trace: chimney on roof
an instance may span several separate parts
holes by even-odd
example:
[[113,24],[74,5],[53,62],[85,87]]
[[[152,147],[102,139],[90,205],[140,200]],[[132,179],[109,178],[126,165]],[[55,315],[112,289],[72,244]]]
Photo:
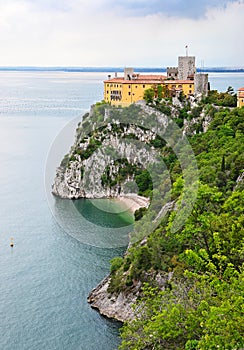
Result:
[[115,72],[115,78],[117,78],[117,72]]
[[132,74],[132,79],[134,80],[139,79],[139,74]]

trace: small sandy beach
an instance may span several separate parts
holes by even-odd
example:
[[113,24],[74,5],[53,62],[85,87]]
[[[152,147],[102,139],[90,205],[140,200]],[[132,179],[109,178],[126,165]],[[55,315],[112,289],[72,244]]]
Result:
[[131,195],[117,197],[116,200],[117,201],[122,204],[129,210],[134,213],[134,212],[140,208],[144,207],[148,208],[148,207],[150,203],[150,199],[142,196],[139,196],[135,194],[131,194]]

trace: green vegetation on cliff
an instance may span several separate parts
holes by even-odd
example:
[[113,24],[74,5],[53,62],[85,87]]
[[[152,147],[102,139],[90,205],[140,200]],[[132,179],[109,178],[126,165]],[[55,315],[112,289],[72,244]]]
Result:
[[[122,331],[122,342],[120,349],[142,350],[151,349],[205,350],[244,349],[244,327],[243,323],[244,309],[244,215],[244,108],[226,108],[222,106],[232,105],[234,98],[230,91],[222,96],[214,91],[194,110],[189,110],[187,106],[181,109],[179,115],[183,125],[185,120],[195,119],[195,125],[191,126],[198,132],[188,137],[196,158],[199,170],[199,188],[197,198],[191,213],[180,230],[175,233],[170,232],[176,214],[175,210],[169,211],[160,224],[148,237],[141,242],[135,243],[129,248],[124,258],[115,258],[111,263],[111,278],[109,293],[140,293],[135,308],[135,319],[124,324]],[[181,199],[184,182],[178,159],[170,148],[162,144],[161,152],[168,167],[173,184],[172,197],[176,202]],[[202,129],[198,127],[196,119],[204,109],[209,111],[211,122],[206,133]],[[144,222],[141,229],[146,231],[151,222]],[[219,107],[213,107],[212,102],[217,106],[216,100],[223,101],[218,103]],[[160,102],[156,106],[160,111]]]
[[[143,146],[156,150],[165,166],[160,168],[159,163],[152,165],[137,161],[131,162],[124,156],[117,157],[114,149],[107,147],[106,152],[110,152],[112,162],[108,162],[101,173],[102,187],[117,188],[126,180],[129,187],[134,180],[138,192],[152,199],[149,209],[142,209],[136,212],[135,231],[131,234],[132,242],[124,258],[118,257],[111,260],[111,278],[108,290],[113,301],[119,293],[138,295],[135,307],[135,319],[125,323],[122,329],[122,339],[121,350],[173,349],[178,350],[240,350],[244,348],[243,304],[244,288],[244,157],[244,108],[234,108],[237,99],[230,87],[225,94],[212,91],[202,102],[188,101],[181,95],[178,104],[173,104],[170,96],[162,101],[159,92],[156,100],[148,93],[148,102],[155,110],[133,105],[122,109],[99,103],[94,106],[90,114],[85,116],[82,123],[77,130],[77,141],[70,153],[63,161],[62,166],[72,170],[76,163],[87,161],[90,156],[100,149],[103,142],[116,139],[129,140],[129,144],[142,142]],[[197,196],[190,214],[185,217],[184,225],[176,232],[172,228],[179,208],[184,200],[184,192],[187,179],[184,175],[184,164],[189,155],[181,142],[183,130],[195,155],[198,168],[198,189]],[[182,129],[177,135],[176,129],[171,129],[172,134],[162,133],[170,118]],[[155,229],[154,221],[164,204],[169,204],[166,213]],[[169,144],[170,139],[176,139],[176,143]],[[79,171],[83,173],[83,167],[78,167]]]

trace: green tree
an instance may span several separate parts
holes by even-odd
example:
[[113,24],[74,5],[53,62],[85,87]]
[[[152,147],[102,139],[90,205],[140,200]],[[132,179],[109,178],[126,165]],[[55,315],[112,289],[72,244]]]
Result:
[[137,317],[131,322],[125,324],[122,329],[122,342],[120,350],[170,349],[187,350],[193,349],[200,350],[237,349],[241,350],[244,345],[244,325],[242,321],[243,315],[243,292],[244,284],[243,273],[235,273],[230,266],[227,280],[221,279],[214,275],[208,276],[200,276],[196,274],[185,273],[185,280],[183,284],[174,285],[172,289],[167,289],[163,291],[150,287],[147,283],[143,290],[143,296],[136,306],[136,313]]
[[148,90],[147,88],[144,92],[144,94],[143,98],[146,102],[148,104],[154,103],[153,102],[155,94],[155,93],[154,89],[150,88]]
[[157,97],[159,101],[162,100],[163,96],[163,86],[162,85],[158,85],[157,88]]
[[117,257],[113,258],[110,262],[111,266],[110,269],[111,273],[114,273],[116,271],[122,266],[123,262],[123,258],[121,257]]
[[154,189],[153,188],[152,180],[150,174],[147,169],[145,169],[138,175],[136,175],[135,180],[138,187],[139,193],[141,195],[143,195],[145,191],[150,190]]

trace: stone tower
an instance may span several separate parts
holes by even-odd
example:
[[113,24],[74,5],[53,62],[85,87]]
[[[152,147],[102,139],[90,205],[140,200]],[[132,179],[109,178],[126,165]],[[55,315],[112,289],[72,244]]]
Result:
[[131,80],[132,78],[133,72],[134,74],[134,69],[130,67],[126,68],[124,68],[124,79],[127,80]]
[[195,60],[195,56],[179,56],[178,59],[178,79],[181,80],[193,79],[195,72],[196,74]]
[[200,73],[196,74],[195,73],[194,80],[194,92],[195,96],[202,94],[203,96],[207,96],[208,92],[208,74]]

